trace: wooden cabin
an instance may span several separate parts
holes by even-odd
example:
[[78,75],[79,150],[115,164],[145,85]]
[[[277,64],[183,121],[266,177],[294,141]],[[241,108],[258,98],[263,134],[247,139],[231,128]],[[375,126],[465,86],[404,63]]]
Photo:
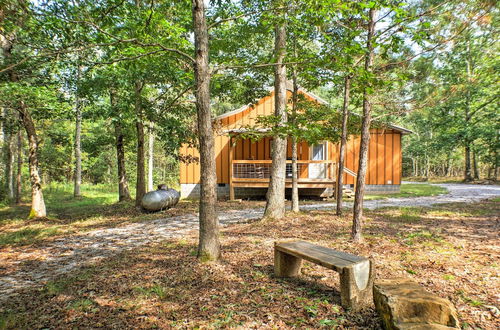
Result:
[[[253,196],[265,196],[269,182],[271,162],[271,138],[267,137],[257,141],[238,138],[237,135],[243,133],[245,128],[256,124],[257,116],[270,115],[274,113],[274,91],[254,104],[247,105],[214,118],[218,192],[218,197],[241,198]],[[402,162],[401,141],[402,135],[412,132],[392,124],[383,129],[372,129],[369,150],[368,168],[366,182],[366,190],[379,193],[393,193],[400,191]],[[339,145],[328,141],[313,145],[303,142],[298,142],[298,150],[299,194],[303,196],[331,196],[334,191],[336,179]],[[200,165],[196,162],[180,164],[180,174],[181,196],[185,198],[199,198]],[[360,140],[360,136],[350,136],[347,145],[343,183],[347,186],[354,186],[356,173],[358,169],[358,158]],[[286,188],[291,188],[291,143],[288,144],[286,175]],[[184,145],[179,152],[184,156],[199,157],[198,149]],[[322,103],[327,103],[317,96],[300,88],[299,92],[309,99]],[[291,100],[291,89],[287,95]]]

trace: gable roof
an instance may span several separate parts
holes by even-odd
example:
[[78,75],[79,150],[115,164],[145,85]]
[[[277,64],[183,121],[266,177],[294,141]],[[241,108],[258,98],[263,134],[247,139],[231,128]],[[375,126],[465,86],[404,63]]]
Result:
[[[237,114],[241,113],[255,105],[256,101],[255,103],[250,103],[243,106],[239,108],[225,113],[213,118],[214,121],[219,120],[230,117]],[[309,92],[301,87],[299,87],[298,92],[303,94],[314,100],[319,103],[325,105],[330,104],[325,100],[318,96],[313,93]],[[387,124],[387,127],[400,132],[403,134],[410,134],[414,132],[403,127],[391,124]],[[293,92],[293,86],[291,81],[287,81],[287,87],[286,85],[288,91]],[[274,94],[274,87],[269,87],[270,96]]]

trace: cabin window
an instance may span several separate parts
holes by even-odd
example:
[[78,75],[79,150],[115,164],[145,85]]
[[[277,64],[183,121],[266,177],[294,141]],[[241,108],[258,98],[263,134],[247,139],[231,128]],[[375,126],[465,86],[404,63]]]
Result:
[[326,160],[326,143],[320,143],[322,144],[317,144],[313,145],[312,150],[311,160]]

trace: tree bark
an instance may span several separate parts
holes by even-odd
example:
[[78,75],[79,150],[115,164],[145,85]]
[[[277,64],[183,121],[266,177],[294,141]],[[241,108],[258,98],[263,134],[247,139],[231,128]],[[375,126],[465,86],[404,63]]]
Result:
[[199,235],[198,258],[203,261],[217,260],[221,257],[218,216],[216,210],[217,195],[216,190],[217,184],[215,154],[215,143],[210,105],[210,87],[209,46],[208,29],[206,21],[204,4],[204,0],[192,0],[192,10],[194,31],[195,47],[195,91],[198,127],[198,134],[200,149],[200,165],[201,169],[200,190],[199,217],[200,228]]
[[472,152],[473,167],[474,171],[473,170],[475,180],[479,180],[480,179],[479,170],[478,166],[477,155],[475,151]]
[[17,134],[17,165],[16,182],[15,201],[16,205],[21,203],[22,191],[22,176],[23,154],[23,141],[22,132],[20,129]]
[[5,157],[5,188],[7,193],[7,197],[10,202],[14,199],[14,159],[13,144],[14,136],[11,132],[7,132],[5,135],[4,151]]
[[143,117],[143,112],[141,98],[141,94],[143,87],[143,83],[139,81],[135,81],[135,100],[136,122],[137,146],[137,150],[136,167],[137,171],[136,188],[136,196],[135,203],[136,207],[140,207],[141,203],[143,197],[146,192],[145,171],[145,142]]
[[336,215],[340,216],[342,213],[343,181],[344,163],[346,146],[347,142],[347,126],[349,114],[350,88],[351,77],[347,75],[344,82],[344,95],[342,115],[342,123],[341,140],[339,153],[338,168],[337,180],[336,193]]
[[41,179],[40,179],[38,163],[38,141],[35,126],[32,118],[25,104],[21,101],[18,109],[20,117],[27,134],[28,140],[28,153],[30,177],[32,196],[32,203],[29,218],[39,218],[46,217],[46,209],[42,189]]
[[470,47],[468,39],[467,48],[468,56],[466,60],[467,87],[465,105],[465,136],[464,140],[465,158],[464,182],[469,182],[473,181],[471,165],[471,146],[472,142],[469,136],[468,127],[469,129],[469,122],[471,121],[470,106],[471,101],[470,84],[472,74],[472,70],[470,56]]
[[154,176],[154,140],[155,138],[153,128],[153,123],[150,123],[149,127],[148,136],[148,176],[147,185],[148,191],[153,191],[154,189],[153,174]]
[[[297,146],[297,137],[292,135],[292,212],[296,213],[300,211],[299,204],[298,178],[298,172],[297,159],[298,155]],[[298,91],[297,74],[296,68],[294,65],[292,76],[293,87],[292,102],[292,121],[295,126],[296,120],[298,95]],[[294,53],[296,49],[294,42]]]
[[[269,186],[267,194],[267,200],[264,216],[265,218],[280,219],[285,215],[285,188],[286,166],[287,139],[275,135],[272,141],[272,157],[271,174]],[[275,32],[275,50],[277,65],[275,65],[275,82],[274,86],[275,94],[275,114],[280,120],[282,126],[286,121],[286,65],[283,63],[286,52],[286,29],[284,23],[276,27]]]
[[466,144],[464,148],[465,150],[465,161],[464,178],[464,182],[472,182],[473,180],[471,166],[471,151],[470,144],[468,140],[466,140]]
[[[128,185],[125,164],[124,137],[122,129],[122,125],[120,119],[116,117],[116,121],[114,121],[115,137],[116,141],[117,161],[118,179],[119,197],[119,201],[125,201],[131,199]],[[110,102],[112,107],[114,108],[116,104],[115,95],[114,91],[110,91]]]
[[[367,169],[368,152],[370,137],[371,111],[370,94],[365,86],[363,94],[363,110],[361,134],[361,139],[359,157],[359,164],[356,183],[355,196],[353,211],[353,219],[352,232],[351,236],[354,242],[363,242],[362,231],[362,224],[363,202],[365,186],[365,181]],[[367,51],[365,61],[365,72],[371,72],[374,55],[374,48],[372,42],[373,34],[374,36],[376,10],[371,8],[369,12],[369,20],[367,42]]]
[[[74,197],[81,197],[81,192],[80,190],[82,178],[82,170],[81,147],[81,135],[82,115],[78,89],[75,96],[75,139],[74,144],[75,162],[74,185]],[[77,72],[77,84],[80,77],[80,65],[78,65]]]

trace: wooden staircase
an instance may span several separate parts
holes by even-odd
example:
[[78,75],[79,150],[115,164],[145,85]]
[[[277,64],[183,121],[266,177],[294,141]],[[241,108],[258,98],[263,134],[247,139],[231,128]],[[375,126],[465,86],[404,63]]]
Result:
[[350,188],[343,187],[342,192],[342,196],[345,198],[354,198],[354,196],[355,192]]
[[[354,195],[355,193],[353,189],[345,187],[343,187],[342,190],[342,196],[345,198],[354,198]],[[346,174],[350,175],[355,178],[357,177],[357,174],[353,171],[348,168],[344,167],[343,170],[343,172],[348,173]]]

